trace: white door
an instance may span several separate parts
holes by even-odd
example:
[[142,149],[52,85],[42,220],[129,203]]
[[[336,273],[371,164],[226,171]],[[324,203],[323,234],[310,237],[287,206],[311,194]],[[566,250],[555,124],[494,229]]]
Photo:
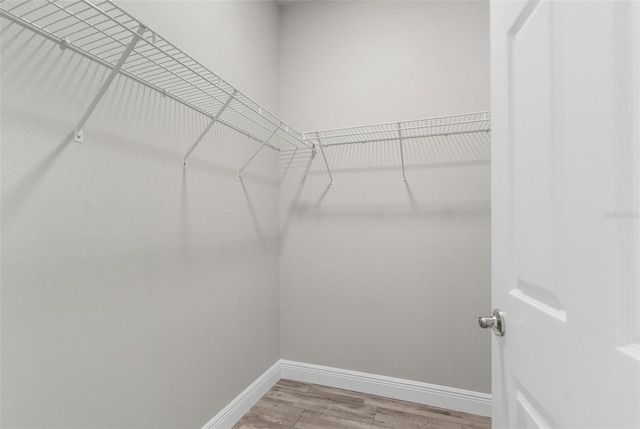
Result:
[[640,47],[640,1],[553,1],[492,1],[492,150],[493,306],[504,310],[506,330],[504,337],[492,336],[493,427],[498,428],[640,428],[640,350],[639,225]]

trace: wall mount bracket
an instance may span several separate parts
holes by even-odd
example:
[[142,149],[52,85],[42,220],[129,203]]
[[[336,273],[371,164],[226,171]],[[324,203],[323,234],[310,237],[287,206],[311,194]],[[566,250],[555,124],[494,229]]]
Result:
[[220,116],[229,105],[234,98],[237,93],[237,90],[234,90],[232,94],[228,98],[222,106],[211,120],[204,130],[201,133],[183,157],[183,166],[186,167],[187,163],[187,159],[208,132],[218,120]]
[[239,180],[241,179],[241,175],[244,170],[253,160],[269,141],[277,132],[280,128],[282,126],[278,126],[262,143],[260,146],[249,159],[242,167],[238,172],[237,177],[238,181]]
[[316,133],[316,138],[318,142],[318,146],[322,155],[327,172],[330,180],[330,184],[328,185],[331,187],[335,187],[335,185],[332,173],[330,168],[328,162],[324,149],[323,145],[320,138],[319,132]]
[[103,97],[118,73],[142,36],[147,29],[145,26],[140,25],[118,61],[112,69],[107,78],[101,87],[86,111],[74,129],[74,142],[81,143],[84,141],[83,136],[82,129],[85,124]]

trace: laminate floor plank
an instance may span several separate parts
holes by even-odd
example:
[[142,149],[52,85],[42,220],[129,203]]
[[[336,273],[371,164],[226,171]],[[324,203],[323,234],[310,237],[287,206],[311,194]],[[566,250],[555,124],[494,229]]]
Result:
[[282,379],[231,429],[491,429],[491,418],[451,410],[340,389]]
[[287,426],[276,423],[270,422],[255,418],[248,418],[244,420],[242,425],[237,428],[240,429],[292,429],[292,426]]
[[286,389],[290,390],[307,392],[311,389],[313,385],[292,380],[285,379],[281,379],[274,385],[282,389]]
[[482,429],[489,429],[491,425],[491,418],[442,408],[441,408],[377,396],[369,395],[365,399],[365,404],[369,405],[373,405],[379,408],[389,409],[432,418],[441,419],[455,423],[470,425],[475,428]]
[[471,429],[474,427],[469,424],[449,421],[437,418],[384,408],[378,408],[375,418],[374,424],[387,428],[418,429]]
[[269,422],[276,423],[287,426],[293,426],[297,421],[303,412],[304,409],[278,403],[271,402],[261,399],[245,416],[260,419]]
[[346,401],[353,402],[361,404],[365,404],[365,400],[369,397],[369,395],[357,392],[324,386],[318,385],[312,385],[309,393],[316,394],[328,398],[335,399],[341,401]]
[[372,424],[370,423],[354,420],[346,419],[309,410],[305,410],[296,424],[295,424],[294,429],[324,429],[328,428],[335,429],[372,429]]
[[265,395],[264,399],[270,401],[308,410],[314,411],[343,418],[362,421],[372,423],[375,416],[376,407],[374,406],[359,404],[347,401],[341,401],[306,392],[293,392],[276,388],[274,388]]

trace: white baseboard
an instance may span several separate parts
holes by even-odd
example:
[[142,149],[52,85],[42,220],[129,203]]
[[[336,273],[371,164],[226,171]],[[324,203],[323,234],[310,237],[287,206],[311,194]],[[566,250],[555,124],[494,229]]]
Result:
[[279,360],[205,425],[201,429],[230,429],[270,389],[282,378],[349,390],[427,405],[486,416],[491,416],[491,406],[492,400],[490,394],[402,379],[342,369],[285,360]]
[[278,361],[235,398],[223,409],[207,423],[201,429],[230,429],[270,390],[281,378],[280,371],[281,361]]
[[281,378],[322,385],[412,402],[485,416],[491,416],[491,406],[492,402],[490,394],[437,385],[391,377],[335,368],[290,361],[281,360]]

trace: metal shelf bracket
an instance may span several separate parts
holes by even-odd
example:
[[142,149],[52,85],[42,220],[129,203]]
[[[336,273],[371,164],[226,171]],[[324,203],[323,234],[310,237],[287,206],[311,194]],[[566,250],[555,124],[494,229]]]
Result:
[[207,126],[201,133],[189,149],[185,154],[183,158],[183,166],[187,167],[186,166],[187,159],[190,155],[207,133],[218,120],[220,116],[228,106],[235,96],[238,90],[234,90],[232,95],[228,97],[228,98],[223,105],[218,111]]
[[277,132],[277,131],[281,129],[279,125],[269,136],[268,138],[264,140],[260,146],[238,172],[237,177],[238,181],[239,180],[241,179],[241,175],[244,170],[252,161],[265,146],[269,141]]
[[406,185],[407,182],[405,174],[405,166],[404,159],[403,144],[402,127],[401,123],[398,123],[398,132],[400,151],[401,158],[402,174],[402,183]]
[[141,38],[147,28],[141,25],[129,43],[127,47],[101,87],[87,110],[74,129],[74,141],[78,143],[83,143],[83,137],[82,129],[85,124],[104,95],[114,79],[135,47],[137,43]]
[[324,149],[322,143],[320,139],[319,133],[316,133],[316,136],[321,153],[328,173],[330,180],[330,187],[335,187],[334,180],[328,163]]

